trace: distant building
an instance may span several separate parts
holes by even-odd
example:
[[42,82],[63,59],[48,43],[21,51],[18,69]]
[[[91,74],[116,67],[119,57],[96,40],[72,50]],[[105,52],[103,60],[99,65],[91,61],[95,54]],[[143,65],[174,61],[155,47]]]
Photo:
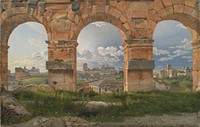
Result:
[[16,85],[15,76],[15,74],[11,73],[10,69],[9,71],[8,69],[8,85]]
[[27,72],[31,75],[37,74],[40,74],[40,72],[39,68],[32,67],[31,70],[30,70]]
[[172,65],[168,64],[165,69],[160,71],[159,74],[159,78],[166,77],[173,78],[171,77],[184,76],[192,76],[192,69],[191,69],[188,67],[184,67],[177,69],[172,68]]
[[89,87],[92,88],[93,91],[97,93],[112,93],[117,92],[115,93],[123,92],[123,81],[119,81],[107,79],[104,79],[94,82],[89,83]]
[[95,81],[103,79],[109,77],[109,78],[113,78],[116,76],[114,75],[120,72],[113,67],[108,66],[110,65],[105,66],[104,64],[101,68],[94,68],[90,69],[87,64],[88,63],[84,63],[83,66],[83,70],[82,77],[79,73],[78,76],[80,76],[81,79],[85,79],[91,81]]
[[17,83],[18,84],[22,84],[22,80],[26,78],[30,75],[40,74],[40,70],[34,67],[32,67],[29,71],[25,66],[24,68],[18,67],[19,68],[15,68],[15,80]]
[[25,78],[29,76],[29,73],[24,69],[20,67],[19,68],[15,68],[15,80],[18,82]]

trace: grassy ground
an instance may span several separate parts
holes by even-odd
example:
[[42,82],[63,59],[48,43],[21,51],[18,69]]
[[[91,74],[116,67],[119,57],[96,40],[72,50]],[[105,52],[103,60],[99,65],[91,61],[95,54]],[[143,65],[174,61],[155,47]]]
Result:
[[24,85],[35,84],[45,84],[45,82],[48,78],[47,79],[47,75],[33,75],[35,76],[31,76],[25,79],[23,79],[23,83]]
[[170,78],[166,77],[162,78],[163,81],[172,87],[177,87],[175,88],[179,87],[192,89],[192,84],[193,80],[192,77],[184,76],[179,76],[181,77],[176,77]]
[[[14,95],[18,100],[24,104],[27,109],[35,116],[64,116],[68,115],[81,117],[87,119],[91,121],[122,121],[126,117],[142,116],[146,114],[153,115],[169,114],[186,113],[198,112],[200,109],[200,93],[193,93],[189,92],[185,93],[165,92],[156,91],[150,92],[143,92],[127,94],[128,93],[114,94],[100,94],[102,95],[94,94],[85,94],[68,92],[60,91],[50,91],[46,92],[44,91],[40,91],[36,93],[28,92],[23,92],[15,93]],[[74,104],[75,101],[98,101],[111,102],[116,104],[116,105],[107,110],[102,111],[95,114],[89,114],[85,113],[85,109],[83,105]],[[28,101],[32,103],[23,103]]]

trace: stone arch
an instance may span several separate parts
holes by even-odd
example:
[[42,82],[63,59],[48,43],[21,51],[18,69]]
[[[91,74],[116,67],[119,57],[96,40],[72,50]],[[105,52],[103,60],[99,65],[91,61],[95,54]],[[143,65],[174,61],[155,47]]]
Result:
[[35,12],[34,15],[30,15],[27,11],[28,10],[24,7],[17,7],[15,8],[11,8],[5,11],[1,14],[1,24],[2,34],[1,32],[2,36],[1,41],[2,45],[5,45],[2,43],[7,43],[10,33],[17,27],[17,26],[26,22],[31,22],[31,21],[40,23],[41,24],[44,26],[48,34],[49,32],[50,34],[50,29],[48,25],[46,20],[44,18],[38,17],[38,16]]
[[188,1],[176,1],[170,2],[172,1],[168,1],[160,0],[162,1],[158,1],[154,2],[154,8],[149,10],[148,11],[148,17],[150,21],[149,25],[149,29],[153,31],[154,31],[155,28],[157,23],[164,20],[174,20],[182,23],[187,27],[189,28],[191,33],[193,37],[194,38],[198,39],[197,36],[198,35],[200,34],[200,26],[199,28],[200,21],[199,16],[198,3],[197,4],[194,0]]
[[159,23],[160,21],[169,20],[174,20],[184,24],[188,29],[192,36],[193,54],[193,91],[196,91],[200,89],[200,76],[199,67],[200,63],[199,61],[200,57],[199,54],[200,52],[199,47],[200,37],[199,39],[200,31],[200,21],[199,16],[198,3],[195,1],[177,1],[171,2],[173,1],[168,1],[160,0],[162,1],[158,1],[154,2],[154,6],[156,6],[152,9],[148,10],[149,25],[148,28],[151,32],[150,37],[153,37],[154,30],[158,22]]
[[103,7],[96,5],[95,6],[83,8],[77,15],[78,15],[79,20],[76,24],[73,31],[72,31],[71,35],[73,35],[72,40],[77,40],[79,34],[82,29],[89,24],[93,22],[100,21],[104,21],[109,23],[117,27],[121,34],[123,39],[125,40],[125,39],[129,38],[129,34],[128,36],[130,30],[129,30],[130,28],[128,23],[128,19],[126,15],[121,12],[121,11],[116,8],[115,8],[112,6],[108,6],[106,10],[104,7]]
[[[29,8],[28,7],[12,7],[14,8],[10,8],[4,9],[3,13],[0,15],[1,17],[1,39],[0,46],[1,44],[0,51],[1,52],[0,59],[0,73],[1,71],[0,79],[1,83],[4,87],[5,84],[7,87],[8,75],[8,50],[9,46],[8,45],[8,41],[9,37],[12,32],[17,26],[26,22],[37,22],[43,25],[47,32],[48,35],[50,32],[49,25],[48,27],[46,19],[37,13],[37,10],[29,10]],[[24,5],[26,6],[26,4]]]

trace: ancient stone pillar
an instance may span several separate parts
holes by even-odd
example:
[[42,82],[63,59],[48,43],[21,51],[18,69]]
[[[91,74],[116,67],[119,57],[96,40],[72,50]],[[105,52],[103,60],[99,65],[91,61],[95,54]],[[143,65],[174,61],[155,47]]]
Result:
[[153,40],[145,39],[136,39],[132,40],[126,40],[123,45],[124,49],[124,91],[128,92],[137,91],[148,91],[153,90],[153,77],[154,61],[152,60],[153,48],[152,44]]
[[1,51],[0,56],[0,73],[1,71],[0,77],[0,81],[2,82],[0,82],[2,86],[6,89],[8,89],[8,50],[9,46],[5,45],[1,45],[0,53]]
[[49,43],[48,50],[48,60],[46,63],[46,67],[48,71],[48,83],[50,84],[54,84],[56,89],[60,90],[75,91],[76,89],[76,48],[78,44],[76,41],[68,40],[60,40],[56,42],[47,42]]
[[200,40],[193,42],[193,91],[200,91]]

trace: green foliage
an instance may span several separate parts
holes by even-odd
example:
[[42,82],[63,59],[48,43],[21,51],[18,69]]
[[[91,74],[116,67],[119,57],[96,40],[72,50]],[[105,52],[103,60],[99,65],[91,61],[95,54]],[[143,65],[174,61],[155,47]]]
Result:
[[88,83],[90,81],[84,80],[82,80],[78,79],[77,81],[77,85],[80,86],[84,84],[84,83]]
[[[52,91],[48,92],[44,91],[40,91],[36,93],[30,92],[23,92],[15,93],[14,95],[18,100],[24,104],[29,111],[33,113],[34,116],[64,116],[68,115],[81,117],[91,121],[119,121],[126,117],[142,116],[146,114],[153,115],[167,114],[187,112],[187,113],[196,112],[200,110],[200,93],[195,93],[189,92],[183,93],[154,91],[150,92],[127,93],[123,93],[117,94],[116,93],[110,94],[94,94],[96,93],[89,94],[77,93],[61,91]],[[75,103],[82,101],[101,101],[114,103],[111,109],[99,112],[96,114],[90,114],[86,113],[86,110],[83,103]]]
[[162,78],[163,81],[172,87],[183,87],[187,88],[192,89],[192,77],[182,76],[178,77],[171,78],[167,77]]
[[25,79],[23,79],[23,83],[24,85],[35,84],[45,84],[46,79],[47,81],[47,76],[45,75],[33,75],[35,76],[31,76]]

